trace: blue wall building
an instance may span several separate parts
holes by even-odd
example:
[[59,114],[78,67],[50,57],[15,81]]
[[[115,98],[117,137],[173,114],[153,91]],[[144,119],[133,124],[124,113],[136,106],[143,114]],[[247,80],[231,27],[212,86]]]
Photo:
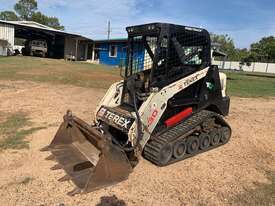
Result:
[[126,61],[127,49],[127,39],[113,39],[111,40],[101,40],[95,41],[95,55],[94,60],[99,62],[100,64],[104,64],[112,66],[124,66]]
[[[122,67],[126,65],[127,51],[127,44],[128,40],[126,39],[112,39],[110,40],[101,40],[95,41],[94,54],[94,61],[97,61],[98,63],[113,66],[117,66]],[[133,63],[133,67],[137,70],[142,70],[144,67],[145,49],[141,43],[140,46],[136,46],[138,47],[134,49],[133,56],[134,54]]]

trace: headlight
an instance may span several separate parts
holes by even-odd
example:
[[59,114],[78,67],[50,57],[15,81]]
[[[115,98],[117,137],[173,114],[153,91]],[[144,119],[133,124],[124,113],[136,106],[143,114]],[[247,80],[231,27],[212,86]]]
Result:
[[132,27],[130,27],[130,29],[129,27],[127,31],[130,33],[134,32],[134,28]]
[[148,28],[148,30],[154,30],[155,29],[155,25],[149,25]]

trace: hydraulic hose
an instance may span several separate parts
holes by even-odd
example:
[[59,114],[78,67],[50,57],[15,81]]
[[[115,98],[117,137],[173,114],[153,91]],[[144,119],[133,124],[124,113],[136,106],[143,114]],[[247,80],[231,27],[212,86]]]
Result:
[[130,152],[136,149],[139,145],[142,138],[142,122],[138,111],[136,95],[136,79],[135,81],[136,76],[135,75],[131,77],[128,80],[127,84],[127,88],[133,100],[135,115],[136,113],[137,123],[137,143],[131,148],[126,148],[124,145],[123,147],[124,151]]
[[[140,144],[139,144],[142,138],[142,122],[138,111],[136,93],[136,79],[135,81],[136,76],[135,75],[131,77],[130,77],[127,82],[127,88],[133,100],[135,115],[136,113],[137,123],[137,142],[133,147],[129,148],[127,148],[127,143],[123,145],[116,140],[115,138],[111,138],[114,143],[118,145],[120,148],[126,152],[131,152],[135,150]],[[106,129],[103,129],[105,133],[109,135],[110,137],[112,136],[108,131],[108,129],[104,128]]]

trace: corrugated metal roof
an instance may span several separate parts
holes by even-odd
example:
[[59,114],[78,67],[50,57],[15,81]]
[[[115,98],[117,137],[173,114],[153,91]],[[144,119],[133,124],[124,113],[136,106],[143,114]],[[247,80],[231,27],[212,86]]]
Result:
[[217,49],[214,49],[213,52],[213,56],[222,57],[226,57],[227,55],[227,54]]
[[110,40],[106,39],[94,40],[95,43],[113,43],[122,42],[126,42],[129,40],[126,38],[117,38],[115,39],[108,39]]
[[50,30],[53,31],[60,32],[60,30],[55,29],[48,26],[46,26],[42,24],[32,21],[5,21],[5,22],[14,24],[26,26],[33,27],[37,28]]
[[0,20],[0,23],[11,25],[23,27],[28,28],[37,29],[41,30],[48,31],[65,35],[68,35],[77,37],[81,37],[87,40],[92,40],[92,39],[82,36],[78,34],[72,33],[67,32],[55,29],[44,25],[33,21],[8,21]]

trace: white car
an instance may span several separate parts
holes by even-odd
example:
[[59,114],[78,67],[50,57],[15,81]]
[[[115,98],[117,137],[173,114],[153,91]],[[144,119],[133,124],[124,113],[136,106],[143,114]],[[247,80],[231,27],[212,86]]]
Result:
[[47,42],[44,40],[31,40],[33,41],[29,41],[29,42],[26,46],[28,47],[27,50],[30,56],[37,56],[46,57],[46,55],[48,51]]

